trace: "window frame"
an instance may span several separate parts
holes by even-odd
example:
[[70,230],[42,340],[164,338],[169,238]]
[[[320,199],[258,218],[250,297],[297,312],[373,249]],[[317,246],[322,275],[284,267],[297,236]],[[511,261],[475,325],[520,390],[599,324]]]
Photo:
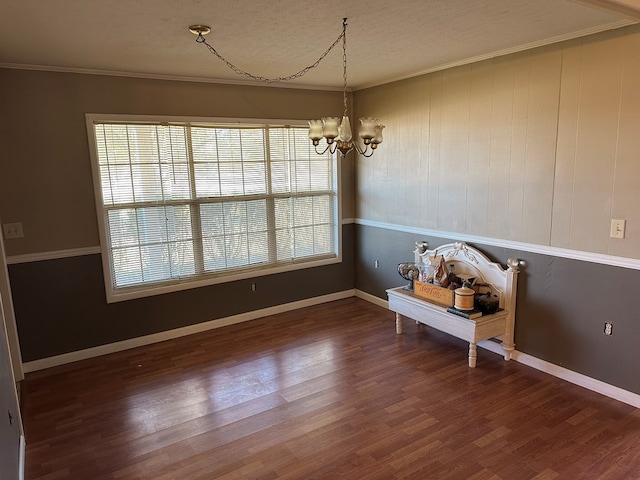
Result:
[[94,125],[101,122],[122,123],[190,123],[195,124],[240,125],[288,126],[307,127],[307,120],[209,117],[166,116],[86,113],[85,117],[92,174],[104,280],[107,303],[123,301],[241,280],[334,264],[342,262],[342,214],[340,157],[336,158],[334,197],[335,221],[334,232],[335,256],[307,260],[303,259],[281,264],[253,267],[249,266],[231,272],[225,271],[167,280],[160,282],[122,287],[114,287],[112,267],[108,235],[107,218],[109,210],[104,205]]

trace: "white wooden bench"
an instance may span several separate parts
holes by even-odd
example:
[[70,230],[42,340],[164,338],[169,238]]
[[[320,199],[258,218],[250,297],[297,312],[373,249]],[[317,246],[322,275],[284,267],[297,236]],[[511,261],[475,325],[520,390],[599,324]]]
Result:
[[436,251],[438,255],[443,255],[447,265],[453,263],[455,274],[470,274],[476,277],[476,282],[490,285],[499,296],[499,311],[493,314],[484,315],[475,319],[467,319],[447,312],[445,307],[429,302],[413,293],[400,287],[387,290],[389,309],[396,313],[396,334],[402,334],[402,317],[404,316],[469,342],[468,365],[472,368],[476,366],[476,346],[479,341],[496,338],[501,340],[505,360],[510,360],[514,347],[514,330],[517,283],[520,261],[516,259],[507,259],[507,270],[499,264],[490,261],[483,253],[463,242],[456,242],[420,253],[416,250],[415,254],[424,260]]

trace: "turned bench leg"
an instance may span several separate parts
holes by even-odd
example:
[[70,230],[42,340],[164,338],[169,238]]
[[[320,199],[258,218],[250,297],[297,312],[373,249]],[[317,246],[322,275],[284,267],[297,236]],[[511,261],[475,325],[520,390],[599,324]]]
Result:
[[468,361],[469,367],[474,368],[476,367],[477,350],[476,343],[474,342],[470,342],[469,347],[469,354]]
[[512,358],[512,355],[515,348],[515,346],[513,343],[509,344],[502,342],[502,347],[504,351],[504,359],[508,361]]
[[396,332],[398,335],[402,334],[402,316],[398,313],[396,313]]

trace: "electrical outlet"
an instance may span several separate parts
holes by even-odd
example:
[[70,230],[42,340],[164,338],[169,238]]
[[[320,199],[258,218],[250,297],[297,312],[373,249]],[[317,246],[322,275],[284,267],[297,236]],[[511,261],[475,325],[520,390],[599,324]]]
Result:
[[379,262],[380,261],[376,260],[374,262],[374,268],[379,268]]
[[615,238],[624,239],[625,237],[626,220],[622,219],[611,219],[611,226],[610,237]]
[[604,334],[608,336],[611,336],[612,334],[612,322],[605,322],[604,327]]
[[9,223],[3,224],[4,238],[8,240],[9,239],[23,238],[24,236],[21,222],[15,223]]

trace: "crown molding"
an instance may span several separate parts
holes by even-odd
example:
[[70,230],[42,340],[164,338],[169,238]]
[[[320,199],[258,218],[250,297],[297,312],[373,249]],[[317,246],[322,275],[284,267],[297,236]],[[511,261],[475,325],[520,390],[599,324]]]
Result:
[[[175,75],[166,75],[136,72],[128,72],[92,69],[68,67],[26,64],[6,63],[0,63],[0,68],[7,69],[50,72],[89,75],[133,78],[196,83],[206,83],[228,85],[234,85],[252,87],[269,87],[290,89],[341,92],[343,87],[337,86],[333,87],[313,85],[306,85],[287,83],[273,83],[267,84],[255,81],[247,81],[201,77],[195,77]],[[347,90],[352,91],[349,87]]]
[[615,13],[640,22],[640,9],[629,6],[630,1],[608,0],[570,0],[576,3],[590,7],[594,7],[601,10]]
[[453,68],[499,57],[545,46],[595,34],[632,25],[637,23],[637,21],[629,20],[622,20],[612,23],[598,26],[576,32],[561,35],[492,52],[485,54],[435,66],[410,74],[402,76],[390,78],[382,81],[354,87],[353,90],[356,91],[383,85]]

